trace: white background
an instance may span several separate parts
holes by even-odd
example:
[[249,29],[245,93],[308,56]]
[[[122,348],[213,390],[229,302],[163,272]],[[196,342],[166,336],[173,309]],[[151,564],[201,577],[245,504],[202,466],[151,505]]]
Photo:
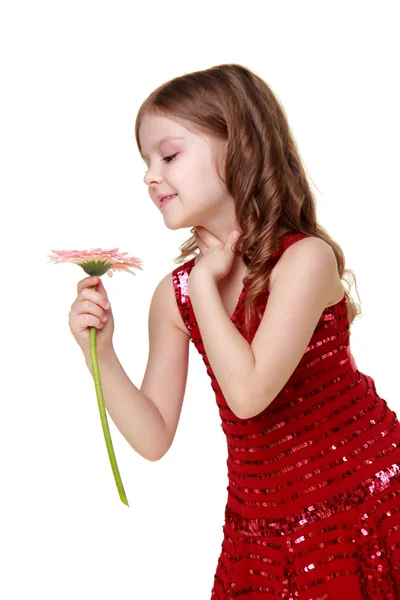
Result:
[[221,63],[241,63],[265,79],[283,103],[303,159],[315,186],[319,220],[344,249],[347,267],[355,270],[363,313],[352,327],[352,350],[359,370],[374,377],[378,392],[394,411],[400,410],[398,337],[399,210],[399,114],[397,2],[336,1],[222,2],[208,4],[71,0],[25,2],[8,0],[0,8],[1,95],[0,124],[2,286],[1,335],[1,553],[0,597],[9,600],[36,598],[43,600],[138,599],[209,600],[221,545],[224,509],[227,496],[226,447],[214,395],[202,359],[192,344],[185,401],[173,446],[160,462],[148,462],[132,450],[109,417],[111,437],[130,508],[120,502],[106,451],[93,381],[67,323],[78,280],[86,276],[79,266],[49,264],[47,256],[52,248],[116,248],[142,259],[145,267],[134,276],[116,272],[113,278],[103,277],[115,318],[114,345],[121,363],[136,386],[141,385],[148,357],[147,317],[152,294],[159,280],[177,266],[173,261],[190,230],[171,231],[164,226],[162,213],[151,202],[143,177],[146,169],[134,141],[134,123],[138,107],[153,89],[170,78]]

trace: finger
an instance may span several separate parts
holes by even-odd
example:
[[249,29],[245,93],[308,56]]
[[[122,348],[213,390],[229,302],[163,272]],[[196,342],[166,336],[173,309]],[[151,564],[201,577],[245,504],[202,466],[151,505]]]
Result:
[[239,236],[237,231],[232,231],[225,246],[225,249],[229,249],[232,253],[234,249],[238,238]]
[[230,238],[231,242],[231,246],[232,250],[233,250],[240,235],[240,233],[236,230],[232,232]]
[[99,277],[97,276],[90,276],[86,278],[77,283],[77,289],[78,295],[84,288],[95,285],[98,283]]
[[97,288],[97,290],[101,290],[108,299],[108,297],[107,292],[100,277],[99,278]]

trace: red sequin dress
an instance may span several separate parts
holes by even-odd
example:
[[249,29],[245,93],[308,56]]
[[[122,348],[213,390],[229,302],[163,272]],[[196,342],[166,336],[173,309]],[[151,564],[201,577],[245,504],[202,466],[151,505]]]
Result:
[[[395,413],[378,394],[372,378],[358,371],[350,350],[346,295],[337,304],[324,309],[304,355],[282,390],[264,411],[250,419],[240,419],[229,409],[208,360],[187,291],[187,280],[194,263],[194,257],[172,272],[177,303],[184,322],[191,333],[191,340],[203,358],[215,395],[227,444],[228,493],[221,549],[210,599],[271,600],[400,600],[400,424]],[[287,232],[279,239],[279,247],[270,259],[276,262],[288,246],[308,235]],[[244,286],[231,319],[244,337]],[[263,315],[268,297],[267,291],[261,297],[259,306]],[[254,336],[259,320],[253,325],[250,342]]]

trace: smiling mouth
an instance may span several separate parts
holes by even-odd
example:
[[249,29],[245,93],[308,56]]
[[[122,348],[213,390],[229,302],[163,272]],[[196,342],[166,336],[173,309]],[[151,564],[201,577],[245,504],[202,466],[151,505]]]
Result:
[[170,203],[177,195],[178,194],[173,194],[173,195],[163,198],[160,203],[159,208],[161,208],[165,205]]

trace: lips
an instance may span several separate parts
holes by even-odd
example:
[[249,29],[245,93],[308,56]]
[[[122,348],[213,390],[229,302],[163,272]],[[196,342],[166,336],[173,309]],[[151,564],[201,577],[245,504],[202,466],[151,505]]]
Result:
[[172,195],[163,197],[159,205],[160,210],[162,208],[171,202],[177,195],[178,194],[174,194]]
[[158,201],[159,202],[161,202],[161,200],[168,196],[173,195],[173,193],[171,194],[160,194],[156,195],[154,199]]
[[161,197],[161,202],[162,202],[167,198],[169,199],[177,195],[175,194],[169,194],[171,195],[166,195]]

